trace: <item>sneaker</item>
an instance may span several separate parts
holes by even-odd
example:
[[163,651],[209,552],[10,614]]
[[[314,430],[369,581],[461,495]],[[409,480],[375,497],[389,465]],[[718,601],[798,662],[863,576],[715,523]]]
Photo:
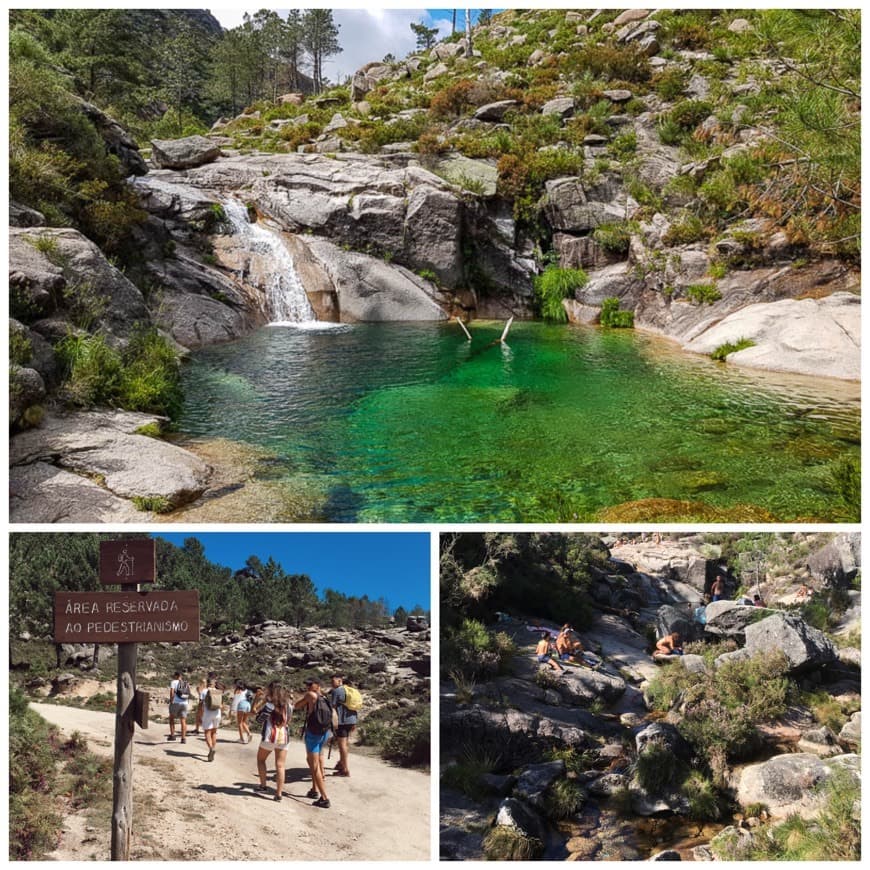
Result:
[[[180,740],[180,743],[185,744],[186,744],[186,738],[182,737]],[[174,739],[173,737],[172,739]]]
[[323,798],[314,801],[313,806],[326,809],[326,808],[330,808],[330,800]]
[[208,761],[211,762],[214,760],[215,754],[215,749],[210,749],[208,755]]
[[258,784],[254,787],[254,791],[264,793],[269,791],[269,790],[268,786],[259,784]]
[[175,739],[176,739],[174,734],[170,734],[167,739],[169,741],[175,741]]
[[276,802],[281,802],[282,798],[282,793],[278,793],[274,795],[273,800]]
[[306,797],[312,799],[319,799],[320,795],[316,789],[312,788],[307,792]]

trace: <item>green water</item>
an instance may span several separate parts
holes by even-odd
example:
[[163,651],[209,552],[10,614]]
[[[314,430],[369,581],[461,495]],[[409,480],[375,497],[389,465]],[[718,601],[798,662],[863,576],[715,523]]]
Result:
[[[454,324],[371,324],[321,331],[274,327],[263,329],[237,342],[198,351],[185,371],[187,401],[180,429],[192,435],[222,437],[266,447],[276,458],[263,473],[292,489],[316,481],[320,506],[311,520],[342,522],[578,522],[595,520],[602,508],[650,498],[690,500],[725,510],[743,504],[762,508],[778,519],[852,520],[831,482],[831,470],[845,455],[859,460],[859,386],[750,372],[675,351],[669,343],[633,332],[528,323],[514,324],[507,345],[495,344],[503,325],[475,323],[470,344]],[[283,517],[238,517],[238,521],[281,521]]]

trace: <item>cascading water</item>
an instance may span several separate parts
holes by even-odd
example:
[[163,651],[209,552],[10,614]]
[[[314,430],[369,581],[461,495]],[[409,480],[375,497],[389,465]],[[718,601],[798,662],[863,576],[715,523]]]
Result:
[[316,323],[317,319],[295,270],[293,259],[280,237],[259,224],[249,222],[247,208],[241,203],[232,199],[226,201],[223,205],[227,219],[233,229],[233,234],[240,238],[245,249],[265,261],[268,266],[261,281],[255,282],[262,286],[266,295],[266,311],[271,325]]

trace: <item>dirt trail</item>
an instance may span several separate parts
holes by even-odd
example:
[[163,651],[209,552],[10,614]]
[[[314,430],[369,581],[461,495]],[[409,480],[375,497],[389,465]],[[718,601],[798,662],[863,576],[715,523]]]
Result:
[[[132,857],[138,860],[176,859],[199,860],[428,860],[430,852],[430,777],[425,773],[390,766],[378,758],[351,754],[351,778],[331,777],[331,769],[337,760],[337,748],[327,766],[330,809],[318,809],[304,796],[311,785],[301,740],[294,740],[288,753],[283,802],[273,802],[274,763],[268,763],[270,794],[255,793],[257,735],[249,745],[238,744],[236,728],[219,729],[216,759],[209,764],[203,737],[188,735],[187,743],[167,742],[168,727],[154,722],[147,730],[136,729],[134,748],[134,831]],[[68,735],[76,729],[86,737],[91,751],[109,756],[113,753],[114,714],[48,704],[31,704],[33,709]],[[110,818],[87,822],[80,815],[66,818],[61,845],[49,858],[56,860],[109,859]]]

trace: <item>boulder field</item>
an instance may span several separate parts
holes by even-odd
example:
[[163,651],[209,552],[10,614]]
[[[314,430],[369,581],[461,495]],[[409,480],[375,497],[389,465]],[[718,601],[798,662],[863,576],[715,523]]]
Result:
[[[810,626],[787,602],[807,583],[818,591],[835,587],[855,563],[856,535],[839,535],[824,546],[806,540],[812,555],[796,563],[771,566],[757,585],[768,607],[746,606],[732,600],[701,604],[718,572],[735,582],[716,549],[697,536],[671,536],[664,540],[610,540],[610,572],[602,572],[592,587],[593,618],[578,637],[602,662],[595,668],[567,664],[561,674],[537,663],[533,651],[541,630],[558,630],[545,621],[502,614],[490,629],[510,636],[517,650],[508,667],[467,684],[444,678],[441,685],[441,856],[451,860],[493,859],[498,842],[524,841],[535,858],[619,860],[709,860],[735,856],[733,849],[749,847],[759,821],[750,808],[763,807],[764,818],[776,825],[794,812],[809,820],[825,808],[825,800],[815,789],[836,774],[860,778],[860,709],[850,714],[840,728],[821,724],[796,693],[776,719],[757,723],[753,739],[720,771],[732,810],[719,810],[711,824],[698,817],[697,793],[662,774],[659,786],[655,769],[704,769],[686,736],[715,699],[696,709],[688,690],[678,695],[665,713],[653,700],[651,685],[673,668],[713,680],[714,673],[736,659],[783,657],[785,677],[796,690],[825,693],[854,709],[860,705],[860,664],[843,639],[850,623],[847,611],[832,629],[834,638]],[[676,630],[697,639],[692,653],[658,665],[650,657],[650,630],[657,636]],[[700,654],[704,645],[730,643],[734,651],[714,659]],[[469,768],[475,764],[490,772],[474,774]],[[568,793],[572,806],[560,810]],[[647,839],[647,830],[658,831],[656,839]]]

